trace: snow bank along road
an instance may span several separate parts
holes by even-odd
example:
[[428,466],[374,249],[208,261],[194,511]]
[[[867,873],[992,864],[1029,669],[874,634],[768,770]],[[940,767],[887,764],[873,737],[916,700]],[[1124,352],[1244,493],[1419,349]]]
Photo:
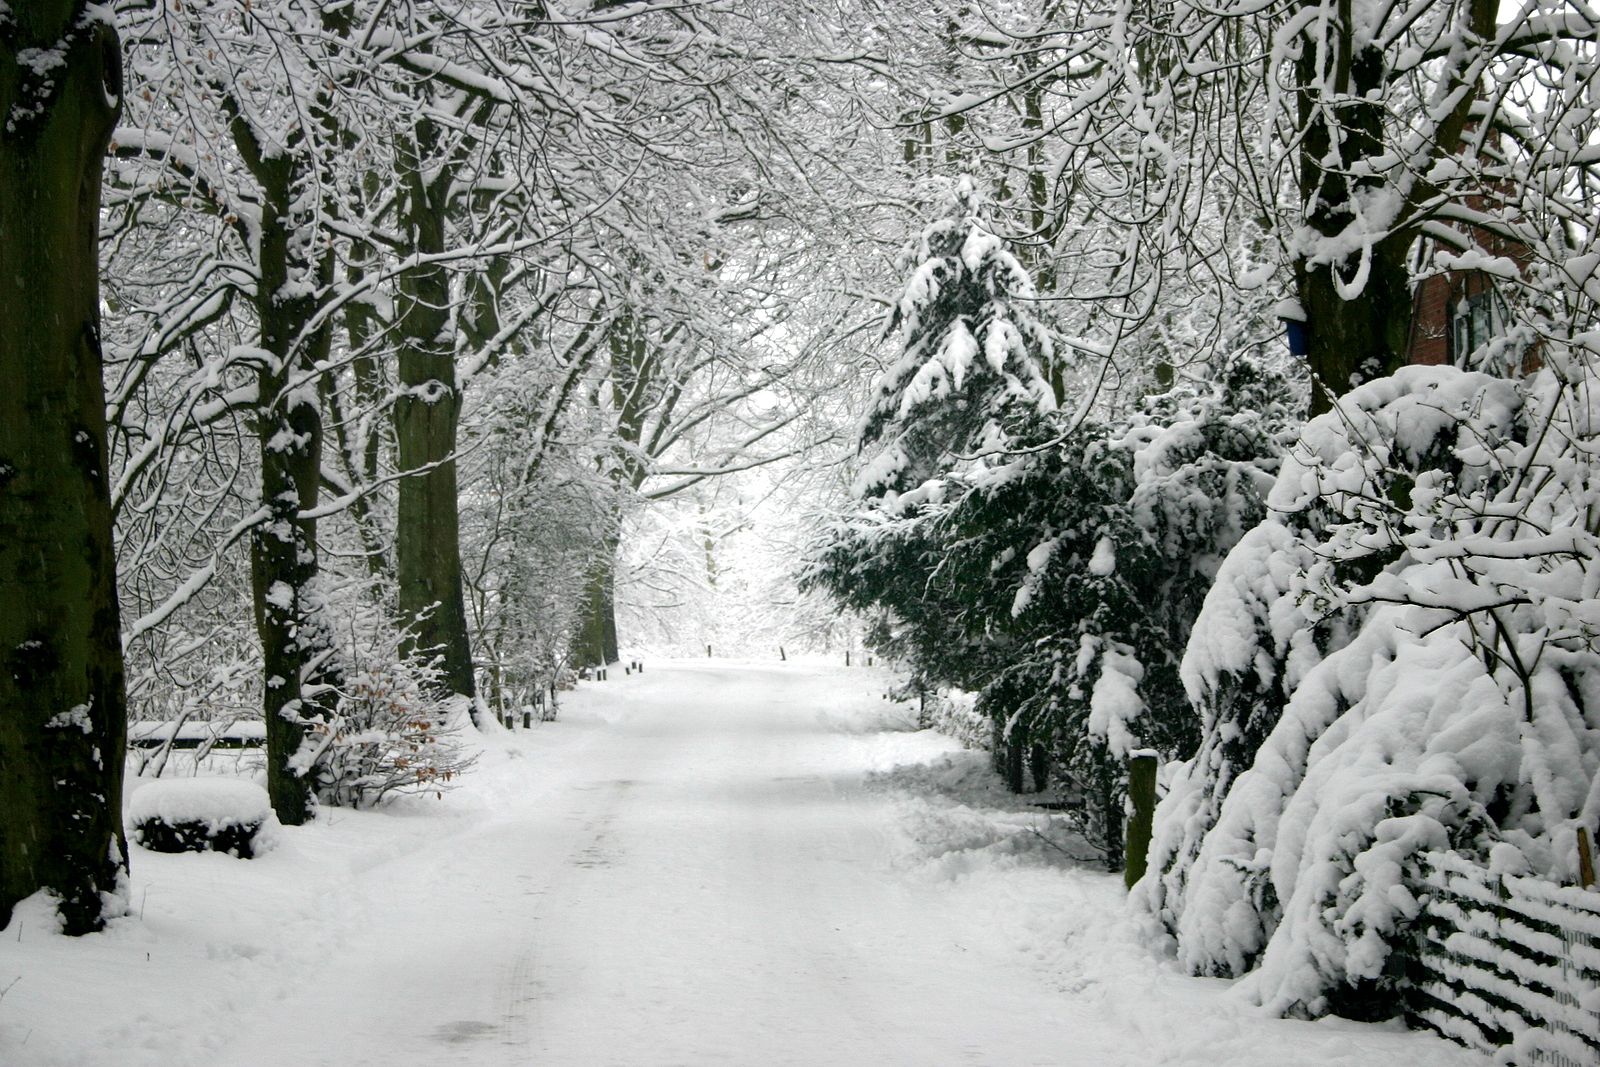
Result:
[[1433,1038],[1345,1022],[1297,1023],[1260,1018],[1226,983],[1183,978],[1141,948],[1115,876],[1070,867],[1030,829],[1042,820],[992,788],[978,756],[910,726],[908,711],[880,699],[887,676],[869,670],[705,662],[659,666],[573,694],[557,724],[488,739],[480,764],[457,792],[377,813],[328,811],[311,827],[283,833],[277,849],[252,863],[214,855],[162,856],[135,850],[131,916],[103,936],[73,941],[49,934],[42,909],[29,904],[0,945],[0,1026],[0,1065],[257,1067],[299,1065],[851,1065],[1465,1064],[1479,1059]]

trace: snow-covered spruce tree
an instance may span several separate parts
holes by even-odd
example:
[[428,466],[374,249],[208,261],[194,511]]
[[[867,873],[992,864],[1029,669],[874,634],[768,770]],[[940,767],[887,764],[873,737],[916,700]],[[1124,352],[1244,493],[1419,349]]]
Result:
[[926,228],[907,259],[911,276],[891,316],[888,329],[899,333],[903,354],[878,381],[872,404],[858,431],[861,451],[875,453],[856,479],[855,492],[892,512],[899,510],[899,497],[974,462],[982,464],[1006,450],[1014,432],[1006,424],[1017,417],[1053,410],[1056,401],[1040,370],[1053,351],[1051,340],[1031,311],[1035,291],[1026,270],[985,222],[983,204],[971,177],[959,178],[938,219]]
[[[1272,492],[1273,515],[1238,546],[1210,595],[1185,662],[1185,680],[1206,711],[1206,748],[1162,804],[1157,823],[1161,861],[1141,888],[1141,900],[1175,932],[1180,960],[1198,973],[1236,974],[1253,967],[1255,997],[1280,1013],[1380,1013],[1394,1010],[1396,950],[1419,906],[1411,886],[1421,851],[1450,848],[1505,869],[1569,882],[1576,874],[1575,831],[1600,819],[1600,619],[1594,607],[1600,574],[1592,452],[1595,429],[1592,372],[1561,345],[1550,346],[1551,368],[1519,383],[1445,368],[1411,368],[1361,387],[1305,428]],[[1265,739],[1248,765],[1216,739],[1244,732]]]

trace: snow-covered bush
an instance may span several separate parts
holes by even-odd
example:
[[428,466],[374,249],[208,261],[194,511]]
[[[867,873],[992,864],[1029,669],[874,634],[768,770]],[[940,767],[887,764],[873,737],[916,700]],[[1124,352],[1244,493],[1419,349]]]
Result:
[[1587,370],[1548,370],[1518,382],[1444,368],[1413,367],[1361,387],[1305,428],[1272,489],[1270,518],[1238,544],[1208,595],[1183,665],[1184,683],[1205,716],[1200,754],[1181,770],[1158,810],[1151,869],[1136,896],[1176,937],[1179,959],[1196,973],[1237,974],[1253,968],[1254,995],[1277,1012],[1376,1012],[1393,1008],[1394,947],[1418,908],[1409,877],[1419,851],[1449,847],[1503,868],[1567,882],[1576,875],[1575,829],[1600,820],[1600,544],[1595,540],[1600,490],[1593,463],[1596,409]]
[[208,851],[225,852],[244,859],[253,858],[266,844],[262,832],[278,825],[266,791],[252,782],[229,778],[179,778],[148,782],[134,791],[124,814],[133,842],[145,848],[161,852]]
[[460,735],[471,720],[466,701],[459,698],[441,704],[430,670],[401,660],[348,671],[340,689],[334,719],[311,724],[310,749],[306,754],[311,763],[319,801],[338,806],[360,807],[374,805],[392,793],[443,792],[472,764],[473,759],[464,749]]
[[933,729],[960,742],[966,749],[988,749],[990,738],[990,724],[975,706],[975,694],[953,689],[940,689],[920,694],[919,725],[926,729]]
[[341,624],[328,635],[339,669],[324,672],[315,712],[302,711],[303,740],[288,762],[293,773],[306,777],[319,803],[337,806],[369,806],[396,792],[442,792],[473,764],[460,736],[472,717],[471,702],[449,694],[436,659],[426,650],[411,649],[407,632],[395,624],[386,606],[392,599],[390,580],[363,576],[337,584],[325,578],[317,591],[324,613]]

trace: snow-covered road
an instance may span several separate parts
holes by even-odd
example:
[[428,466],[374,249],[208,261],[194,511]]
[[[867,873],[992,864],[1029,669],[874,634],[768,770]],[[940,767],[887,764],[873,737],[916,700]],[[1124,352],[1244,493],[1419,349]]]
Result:
[[[233,1067],[424,1064],[520,1065],[1031,1065],[1378,1063],[1406,1057],[1413,1067],[1480,1062],[1463,1051],[1425,1037],[1344,1023],[1291,1023],[1259,1018],[1224,986],[1174,975],[1138,947],[1114,877],[1047,864],[1006,842],[1004,813],[984,814],[965,796],[914,788],[972,775],[972,761],[941,736],[904,730],[906,713],[880,700],[885,677],[871,671],[685,662],[584,689],[567,702],[561,723],[493,740],[467,786],[433,807],[414,802],[398,814],[332,813],[253,864],[222,857],[135,855],[134,906],[144,913],[104,936],[74,943],[23,926],[20,945],[0,944],[0,985],[21,978],[0,1004],[0,1062],[12,1067],[65,1064]],[[881,773],[943,759],[939,773]]]

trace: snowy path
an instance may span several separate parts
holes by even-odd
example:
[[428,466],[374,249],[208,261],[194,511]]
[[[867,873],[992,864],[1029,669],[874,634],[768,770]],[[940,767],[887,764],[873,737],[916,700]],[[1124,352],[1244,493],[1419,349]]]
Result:
[[[1225,993],[1225,985],[1173,976],[1134,946],[1115,880],[1101,874],[1009,862],[984,850],[984,818],[959,803],[918,797],[868,781],[870,771],[931,760],[954,747],[936,735],[885,731],[880,676],[774,665],[761,668],[689,663],[589,688],[569,702],[561,723],[493,742],[471,784],[444,804],[403,815],[344,814],[297,833],[262,861],[136,854],[135,905],[144,881],[147,913],[93,944],[32,934],[13,968],[0,945],[0,988],[17,969],[24,979],[0,1006],[0,1061],[10,1067],[53,1064],[359,1067],[400,1063],[498,1065],[1075,1065],[1178,1063],[1476,1063],[1475,1057],[1431,1039],[1344,1023],[1307,1025],[1260,1019]],[[66,1019],[86,980],[104,1003]]]

